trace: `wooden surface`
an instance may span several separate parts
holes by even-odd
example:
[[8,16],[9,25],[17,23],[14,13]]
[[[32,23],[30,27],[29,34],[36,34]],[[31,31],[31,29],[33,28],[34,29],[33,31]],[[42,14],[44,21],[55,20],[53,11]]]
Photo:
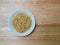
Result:
[[[60,45],[60,0],[0,0],[0,45]],[[9,30],[7,21],[10,15],[15,11],[21,9],[22,8],[27,9],[31,11],[35,17],[36,21],[36,26],[33,32],[33,33],[28,36],[24,37],[20,37],[16,36],[9,31],[11,30]]]

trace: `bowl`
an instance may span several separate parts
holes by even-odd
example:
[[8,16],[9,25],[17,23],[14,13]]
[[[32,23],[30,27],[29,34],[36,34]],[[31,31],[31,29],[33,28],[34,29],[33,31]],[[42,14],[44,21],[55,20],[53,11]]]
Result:
[[[28,10],[24,9],[21,9],[15,12],[9,17],[8,22],[8,26],[11,32],[17,36],[26,36],[30,34],[34,29],[35,25],[35,19],[32,13]],[[14,29],[12,25],[12,21],[14,17],[15,16],[19,13],[21,13],[21,12],[26,14],[30,17],[32,21],[31,26],[27,31],[23,33],[19,33]]]

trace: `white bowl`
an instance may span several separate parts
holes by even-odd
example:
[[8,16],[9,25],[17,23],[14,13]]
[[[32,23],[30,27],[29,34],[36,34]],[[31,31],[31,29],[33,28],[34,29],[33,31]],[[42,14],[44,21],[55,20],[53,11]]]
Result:
[[[21,9],[17,11],[13,14],[11,16],[8,21],[8,27],[9,27],[11,32],[18,36],[26,36],[30,34],[33,30],[35,26],[35,19],[32,13],[28,10],[24,9]],[[28,17],[29,15],[32,21],[31,27],[25,32],[23,33],[19,33],[13,28],[12,24],[12,20],[15,15],[16,17],[16,14],[21,13],[22,12],[28,15]]]

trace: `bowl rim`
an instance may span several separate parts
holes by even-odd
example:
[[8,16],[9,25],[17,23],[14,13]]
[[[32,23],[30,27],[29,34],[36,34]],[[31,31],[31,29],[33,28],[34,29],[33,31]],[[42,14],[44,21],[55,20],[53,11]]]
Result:
[[[15,34],[17,36],[26,36],[30,34],[34,29],[35,25],[35,19],[33,15],[29,10],[25,9],[21,9],[15,12],[9,17],[8,22],[8,26],[11,32]],[[22,12],[26,14],[31,18],[32,22],[31,27],[28,29],[29,30],[23,33],[18,33],[12,26],[12,20],[14,16],[17,16],[15,15]]]

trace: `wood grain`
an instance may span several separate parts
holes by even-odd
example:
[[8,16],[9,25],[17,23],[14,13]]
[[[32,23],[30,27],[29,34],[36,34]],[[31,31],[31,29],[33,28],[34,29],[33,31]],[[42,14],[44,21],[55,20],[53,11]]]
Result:
[[[0,45],[60,45],[60,0],[0,0],[0,20],[1,18],[0,23]],[[8,27],[8,23],[7,19],[9,18],[11,14],[20,9],[22,8],[27,9],[31,11],[34,16],[36,20],[36,26],[34,30],[34,32],[31,32],[33,33],[25,37],[20,37],[16,36],[10,32],[10,29]]]
[[[18,0],[19,1],[13,0],[14,1],[8,0],[10,1],[6,0],[7,1],[1,1],[0,4],[1,8],[0,6],[1,10],[0,12],[1,12],[3,16],[3,12],[5,12],[6,15],[9,15],[13,12],[17,10],[22,9],[22,8],[27,9],[31,11],[35,17],[36,21],[36,25],[40,25],[49,24],[53,24],[51,25],[56,24],[60,24],[60,0],[30,0],[26,1],[28,0],[22,1],[22,2]],[[6,10],[5,11],[2,11],[4,8],[5,6]],[[7,10],[7,8],[8,8],[8,9]]]
[[[16,36],[10,32],[10,31],[6,26],[3,30],[3,27],[0,32],[1,36],[0,34],[0,43],[3,45],[5,44],[8,45],[8,44],[11,45],[11,44],[14,45],[18,45],[16,44],[21,45],[34,45],[32,44],[37,45],[59,45],[60,43],[60,26],[54,25],[50,26],[52,25],[42,25],[44,26],[40,25],[42,26],[36,26],[36,27],[33,33],[25,37],[20,37]],[[2,43],[3,43],[3,44],[2,44]],[[9,44],[9,43],[10,43],[10,44]]]

